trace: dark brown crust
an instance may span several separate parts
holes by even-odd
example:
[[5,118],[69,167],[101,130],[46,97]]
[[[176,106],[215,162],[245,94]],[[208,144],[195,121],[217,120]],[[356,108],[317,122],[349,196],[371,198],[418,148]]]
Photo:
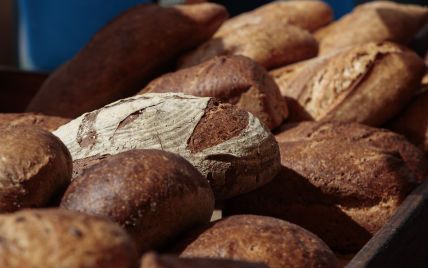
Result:
[[57,137],[45,130],[36,127],[20,126],[11,126],[0,129],[1,144],[0,149],[0,212],[11,212],[23,208],[44,206],[58,193],[64,190],[70,181],[71,177],[72,167],[71,157],[69,152],[65,146]]
[[336,267],[336,259],[332,251],[318,237],[298,226],[281,220],[268,217],[249,215],[239,215],[226,218],[216,222],[207,227],[198,235],[196,239],[186,246],[180,256],[185,257],[198,257],[221,258],[248,261],[263,262],[271,268],[296,267]]
[[214,197],[207,181],[191,164],[177,155],[157,150],[132,150],[109,157],[97,164],[85,170],[80,177],[75,178],[64,195],[60,207],[92,214],[105,216],[120,224],[129,232],[141,251],[155,248],[163,245],[180,232],[195,225],[209,222],[214,206]]
[[247,126],[249,117],[247,112],[241,110],[230,104],[221,103],[215,99],[211,99],[208,104],[204,115],[198,123],[189,139],[187,148],[193,153],[197,153],[206,149],[222,143],[240,134]]
[[280,93],[277,85],[262,66],[250,59],[242,56],[219,56],[193,67],[188,68],[164,75],[153,81],[139,93],[150,93],[179,92],[191,95],[205,97],[214,97],[222,101],[237,105],[241,109],[251,112],[264,122],[271,129],[279,126],[288,114],[287,106]]
[[116,100],[133,94],[158,72],[183,52],[196,46],[209,38],[227,17],[227,12],[223,7],[215,4],[203,3],[203,4],[165,8],[155,5],[140,5],[122,14],[95,35],[85,48],[78,53],[71,61],[65,64],[52,74],[43,85],[28,107],[28,111],[42,112],[46,114],[70,117],[75,117]]
[[6,114],[0,114],[0,127],[11,126],[36,126],[44,129],[49,131],[53,131],[59,127],[69,122],[70,119],[59,117],[43,115],[44,114],[28,113],[8,113]]

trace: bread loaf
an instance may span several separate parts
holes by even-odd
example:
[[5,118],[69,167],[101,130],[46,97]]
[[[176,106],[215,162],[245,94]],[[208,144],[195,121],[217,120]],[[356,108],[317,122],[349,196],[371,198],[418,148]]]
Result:
[[272,182],[254,191],[227,201],[223,211],[225,215],[248,213],[277,217],[297,224],[313,232],[326,242],[331,248],[342,253],[355,252],[366,243],[375,232],[379,230],[392,215],[413,187],[425,178],[428,173],[428,163],[420,151],[398,134],[353,123],[324,123],[308,122],[295,125],[275,136],[280,146],[282,170]]
[[55,268],[59,267],[66,268],[85,267],[122,268],[132,268],[137,266],[137,254],[132,242],[125,232],[117,225],[104,219],[74,212],[56,209],[47,209],[43,210],[25,210],[10,214],[0,214],[0,236],[3,240],[0,244],[0,266],[11,268],[34,267]]
[[262,6],[249,12],[243,13],[230,19],[225,21],[216,33],[215,36],[219,36],[227,34],[234,31],[238,31],[243,27],[249,25],[262,24],[281,21],[297,26],[306,30],[312,32],[330,23],[333,19],[333,11],[326,3],[316,0],[304,0],[302,1],[276,1]]
[[6,212],[10,212],[24,208],[45,206],[55,195],[64,190],[70,181],[72,169],[72,163],[70,154],[67,149],[58,138],[47,131],[34,127],[19,126],[11,127],[13,126],[0,128],[0,136],[2,140],[0,148],[0,213]]
[[428,8],[422,6],[401,4],[390,1],[375,1],[358,6],[350,13],[346,15],[337,21],[321,29],[314,34],[319,42],[320,48],[320,54],[326,54],[348,46],[353,46],[371,42],[375,42],[390,41],[402,44],[406,44],[412,40],[415,35],[428,21]]
[[60,126],[69,122],[70,119],[60,117],[52,116],[47,116],[42,114],[28,113],[4,113],[0,115],[0,127],[11,126],[36,126],[44,129],[50,131],[52,131],[56,129]]
[[273,136],[256,117],[229,104],[222,104],[211,98],[194,97],[175,93],[149,93],[117,101],[103,108],[83,115],[63,126],[54,132],[68,147],[72,155],[76,174],[84,167],[93,164],[96,159],[134,149],[159,149],[179,154],[195,166],[210,183],[217,199],[225,199],[241,193],[250,191],[270,181],[276,174],[280,168],[278,146]]
[[46,114],[73,118],[124,97],[134,94],[160,71],[175,60],[180,54],[200,44],[209,38],[227,17],[227,12],[223,7],[215,4],[205,3],[193,5],[177,6],[167,8],[154,5],[140,5],[122,14],[97,33],[92,39],[74,58],[54,72],[42,86],[40,90],[28,106],[27,111],[40,112]]
[[139,94],[145,93],[180,92],[190,95],[208,97],[215,97],[222,101],[234,104],[238,107],[255,115],[270,128],[278,127],[288,115],[288,111],[285,100],[282,98],[277,85],[263,67],[248,58],[241,56],[219,56],[198,65],[175,72],[164,75],[148,84]]
[[214,196],[207,180],[189,163],[180,156],[158,150],[130,150],[107,158],[99,163],[86,170],[70,184],[62,199],[61,207],[94,215],[105,216],[118,223],[131,235],[140,251],[146,251],[164,245],[181,232],[199,224],[205,224],[209,222],[214,208]]
[[368,43],[325,56],[273,71],[272,74],[280,89],[289,104],[290,114],[290,120],[295,122],[309,120],[313,120],[358,122],[370,125],[378,126],[390,119],[400,111],[418,89],[424,70],[423,61],[414,53],[409,50],[392,43]]
[[317,236],[298,226],[275,218],[250,215],[239,215],[226,218],[222,220],[215,222],[200,232],[196,238],[186,246],[180,256],[185,257],[222,258],[264,263],[271,268],[296,267],[336,267],[336,259],[333,253],[324,242],[320,240]]

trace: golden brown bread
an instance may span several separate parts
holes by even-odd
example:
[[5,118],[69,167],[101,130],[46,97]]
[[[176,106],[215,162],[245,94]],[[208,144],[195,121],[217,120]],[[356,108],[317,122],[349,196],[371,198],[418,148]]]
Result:
[[357,6],[354,10],[337,21],[321,29],[314,34],[320,45],[320,54],[325,54],[350,46],[358,45],[370,42],[375,42],[390,41],[402,44],[406,44],[411,41],[414,36],[428,21],[428,8],[422,6],[401,4],[390,1],[375,1]]
[[283,21],[265,21],[262,23],[244,25],[233,31],[228,32],[222,35],[215,36],[194,50],[183,56],[179,61],[178,68],[184,68],[194,66],[210,59],[216,56],[225,55],[242,55],[252,59],[267,69],[271,69],[313,57],[317,55],[318,45],[315,39],[308,31]]
[[99,163],[84,171],[82,175],[74,179],[63,196],[60,207],[93,215],[105,216],[118,223],[126,230],[134,240],[138,248],[142,251],[159,248],[181,232],[199,224],[205,224],[209,222],[214,208],[214,196],[207,180],[188,162],[180,156],[158,150],[130,150],[107,158]]
[[289,106],[290,112],[290,120],[295,122],[308,120],[341,121],[353,121],[375,126],[380,125],[398,113],[410,99],[417,90],[424,71],[423,61],[414,53],[407,49],[391,43],[368,43],[325,56],[320,57],[273,71],[272,74]]
[[63,191],[70,181],[72,169],[72,162],[70,154],[62,142],[56,137],[47,131],[36,127],[19,126],[0,127],[0,136],[2,139],[0,149],[0,213],[5,212],[11,212],[22,208],[46,206],[49,201],[57,194]]
[[134,94],[160,71],[175,60],[177,56],[209,39],[227,17],[227,11],[221,6],[209,3],[191,5],[177,6],[165,8],[155,5],[140,5],[122,14],[97,33],[87,45],[70,61],[62,66],[51,75],[28,106],[27,111],[74,118],[82,114],[124,97]]
[[263,24],[267,22],[275,22],[282,21],[299,27],[312,32],[326,25],[332,21],[333,17],[333,10],[324,2],[316,0],[303,0],[301,1],[276,1],[262,6],[249,12],[243,13],[225,21],[215,34],[215,36],[225,35],[226,34],[238,30],[246,25]]
[[410,190],[428,174],[428,163],[420,151],[401,136],[391,132],[353,123],[324,123],[309,122],[298,124],[276,136],[281,152],[282,171],[273,181],[254,191],[227,201],[223,211],[225,215],[248,213],[277,217],[297,224],[313,232],[323,239],[332,248],[340,252],[355,252],[368,241],[373,234],[390,218]]
[[152,252],[146,254],[142,257],[141,264],[140,268],[269,268],[265,265],[260,263],[254,263],[238,261],[221,259],[205,258],[180,258],[176,256],[172,255],[158,255]]
[[44,114],[28,113],[2,113],[0,116],[0,127],[11,126],[36,126],[49,131],[53,131],[58,128],[58,127],[67,123],[71,120],[69,119],[60,117],[43,115]]
[[137,255],[136,250],[132,242],[125,232],[117,225],[105,219],[74,212],[57,209],[34,210],[24,210],[11,214],[0,214],[0,235],[2,239],[0,245],[0,266],[11,268],[34,267],[55,268],[59,267],[66,268],[84,267],[123,268],[132,268],[137,266]]
[[181,92],[190,95],[208,97],[214,97],[224,102],[228,102],[234,104],[238,107],[255,115],[271,129],[279,126],[288,115],[288,109],[285,101],[281,96],[278,87],[272,78],[263,67],[250,59],[242,56],[219,56],[195,66],[164,75],[154,80],[145,87],[139,94],[146,93]]
[[269,217],[250,215],[238,215],[229,217],[213,223],[202,231],[198,233],[197,237],[185,247],[180,256],[183,257],[196,257],[221,258],[265,263],[269,268],[298,267],[336,267],[336,260],[335,256],[325,243],[316,236],[308,231],[298,226],[279,219]]

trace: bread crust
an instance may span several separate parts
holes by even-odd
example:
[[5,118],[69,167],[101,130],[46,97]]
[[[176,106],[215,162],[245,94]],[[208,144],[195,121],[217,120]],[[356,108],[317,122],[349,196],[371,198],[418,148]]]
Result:
[[0,127],[9,126],[36,126],[44,129],[49,131],[53,131],[58,128],[58,127],[67,123],[71,120],[66,118],[53,116],[49,116],[41,114],[33,113],[4,113],[0,115]]

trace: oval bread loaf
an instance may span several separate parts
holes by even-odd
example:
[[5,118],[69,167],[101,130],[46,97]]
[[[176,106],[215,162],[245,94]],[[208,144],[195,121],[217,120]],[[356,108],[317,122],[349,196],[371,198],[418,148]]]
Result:
[[68,123],[71,119],[53,116],[49,116],[41,114],[31,113],[2,113],[0,116],[0,127],[11,126],[36,126],[49,131],[53,131],[62,125]]
[[418,88],[424,71],[423,61],[416,54],[409,50],[392,43],[368,43],[325,56],[273,71],[272,75],[280,88],[282,94],[290,105],[290,119],[295,122],[313,120],[358,122],[376,126],[384,123],[398,113],[411,98]]
[[185,247],[180,256],[185,257],[221,258],[265,263],[269,268],[298,267],[336,267],[336,257],[326,244],[313,234],[306,230],[298,226],[279,219],[269,217],[250,215],[239,215],[229,217],[213,223],[198,234],[198,236]]
[[46,209],[42,210],[24,210],[11,214],[0,214],[0,236],[3,240],[0,244],[0,266],[11,268],[34,267],[55,268],[59,267],[66,268],[84,267],[91,268],[101,267],[106,268],[132,268],[137,266],[137,255],[135,247],[125,231],[115,224],[105,219],[74,212],[56,209]]
[[158,150],[131,150],[108,157],[99,163],[84,171],[82,175],[74,179],[63,196],[60,207],[93,215],[105,216],[118,223],[131,235],[140,251],[146,251],[164,245],[181,232],[199,224],[205,224],[209,222],[214,209],[214,195],[207,180],[188,162],[180,156]]
[[191,5],[179,5],[171,7],[161,7],[157,5],[141,4],[119,16],[97,33],[87,45],[72,59],[57,70],[47,79],[29,105],[27,111],[37,112],[73,118],[117,100],[134,94],[160,71],[168,66],[182,53],[202,43],[211,37],[228,15],[225,9],[219,5],[208,3]]
[[2,140],[0,148],[0,213],[5,212],[11,212],[22,208],[35,207],[41,207],[46,205],[58,194],[66,188],[71,179],[72,169],[72,162],[70,154],[65,146],[57,137],[46,131],[36,127],[18,126],[0,128],[0,136]]
[[250,191],[270,181],[280,169],[278,146],[273,136],[256,117],[229,104],[222,104],[211,98],[194,97],[176,93],[149,93],[117,101],[103,108],[83,115],[63,126],[54,132],[68,147],[72,155],[76,174],[81,170],[107,155],[112,155],[133,149],[159,149],[178,154],[195,166],[210,183],[217,199],[229,198],[241,193]]
[[279,126],[288,115],[288,109],[285,101],[281,96],[280,92],[277,85],[263,67],[250,59],[242,56],[219,56],[195,66],[164,75],[148,84],[140,93],[147,93],[180,92],[191,95],[206,97],[215,97],[222,101],[234,104],[238,107],[255,115],[271,129]]

